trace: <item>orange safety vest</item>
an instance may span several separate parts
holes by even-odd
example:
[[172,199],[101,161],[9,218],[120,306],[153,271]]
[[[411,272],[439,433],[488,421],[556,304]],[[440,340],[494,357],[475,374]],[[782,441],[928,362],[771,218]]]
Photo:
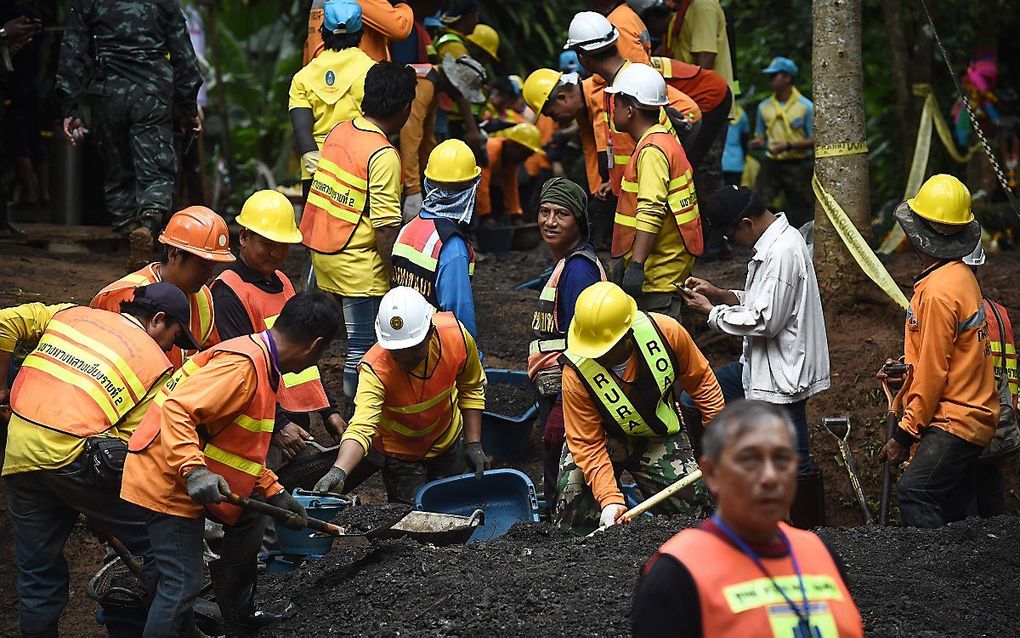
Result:
[[[225,285],[232,290],[246,310],[254,332],[261,332],[272,327],[287,301],[293,297],[296,293],[288,277],[280,270],[275,273],[282,283],[284,289],[279,293],[269,293],[262,290],[255,285],[244,281],[233,269],[227,269],[222,272],[212,284],[213,289],[218,285]],[[298,373],[286,373],[282,375],[282,383],[279,387],[278,400],[283,409],[292,412],[312,412],[327,408],[330,404],[322,384],[320,372],[316,366],[312,366]]]
[[431,375],[423,378],[405,372],[381,345],[375,344],[363,358],[359,366],[368,366],[379,379],[386,392],[377,434],[372,445],[384,455],[411,461],[420,461],[454,422],[454,410],[457,410],[457,378],[464,368],[467,360],[467,349],[462,327],[451,312],[433,314],[433,321],[440,343],[441,354]]
[[348,244],[362,218],[369,208],[368,191],[369,165],[375,154],[392,146],[386,136],[376,131],[363,130],[354,125],[354,119],[338,124],[329,134],[324,142],[318,167],[314,175],[300,225],[304,245],[318,253],[333,254],[341,252]]
[[[161,282],[162,278],[157,270],[158,264],[153,263],[106,286],[90,302],[91,307],[120,313],[120,301],[132,301],[135,288]],[[211,291],[208,286],[203,285],[197,293],[187,294],[191,314],[190,329],[197,342],[201,345],[208,347],[219,340],[214,337],[215,317]],[[191,354],[174,345],[167,355],[175,370],[180,368],[186,358]]]
[[164,352],[139,324],[124,315],[77,305],[56,313],[48,324],[37,346],[24,361],[11,390],[10,403],[12,412],[32,423],[66,434],[82,438],[99,434],[117,425],[146,395],[172,367]]
[[668,85],[680,91],[692,99],[703,114],[713,110],[722,103],[725,98],[728,88],[725,78],[712,70],[666,57],[651,57],[651,64],[663,77]]
[[538,372],[546,368],[559,367],[558,359],[566,347],[566,328],[559,325],[557,309],[559,304],[558,291],[558,284],[568,260],[578,257],[588,260],[597,267],[602,281],[606,281],[606,275],[603,267],[596,254],[585,245],[581,245],[558,262],[541,292],[537,306],[533,316],[533,330],[537,338],[531,342],[529,349],[528,371],[533,380]]
[[[151,406],[129,441],[128,449],[130,453],[140,453],[150,446],[160,434],[162,405],[176,387],[218,355],[225,352],[239,354],[250,359],[256,371],[256,392],[247,408],[225,424],[195,424],[202,442],[207,469],[225,478],[232,493],[242,496],[250,496],[265,468],[265,461],[274,429],[277,386],[273,378],[271,356],[262,338],[258,335],[247,335],[228,340],[198,354],[187,361],[156,395]],[[221,503],[207,505],[206,509],[223,523],[234,524],[243,510],[233,505]],[[222,425],[215,435],[209,436],[204,425]]]
[[991,351],[997,387],[1003,378],[1008,379],[1008,385],[1014,409],[1018,407],[1018,395],[1020,395],[1020,380],[1018,380],[1018,365],[1014,334],[1009,317],[1004,307],[985,297],[984,302],[986,314],[989,320],[987,323],[989,343]]
[[[661,554],[672,556],[688,570],[697,588],[704,636],[770,636],[786,638],[797,635],[798,619],[770,579],[742,551],[714,533],[699,529],[686,529],[667,541],[645,565],[643,572],[647,572]],[[786,536],[800,568],[809,604],[811,624],[819,638],[854,638],[864,636],[861,616],[828,550],[814,533],[779,523],[780,528]],[[788,556],[781,558],[760,557],[762,564],[775,582],[795,604],[800,605],[804,598],[792,562]]]
[[703,252],[702,226],[690,163],[676,135],[670,132],[653,132],[646,135],[630,157],[622,182],[622,193],[618,201],[610,255],[615,258],[623,256],[630,251],[634,243],[638,192],[638,159],[642,150],[650,146],[658,149],[666,156],[669,166],[667,205],[669,211],[674,216],[677,228],[689,253],[699,257]]
[[439,258],[444,244],[453,236],[459,237],[464,241],[469,253],[469,277],[474,275],[475,259],[473,249],[461,230],[454,221],[445,218],[427,219],[417,216],[401,229],[393,246],[391,287],[404,286],[414,288],[433,306],[441,309],[438,299],[437,283]]

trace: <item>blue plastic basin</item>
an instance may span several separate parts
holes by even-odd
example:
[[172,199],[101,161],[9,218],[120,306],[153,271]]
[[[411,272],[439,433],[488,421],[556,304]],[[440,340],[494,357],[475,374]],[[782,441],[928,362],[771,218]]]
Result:
[[[528,450],[532,428],[538,412],[537,402],[520,415],[508,415],[487,410],[483,412],[482,423],[482,445],[487,454],[499,460],[510,460],[518,458],[526,454]],[[485,370],[488,385],[506,384],[513,385],[530,386],[532,383],[525,371],[489,368]]]
[[485,514],[484,523],[476,528],[467,544],[492,540],[504,534],[515,524],[520,522],[539,521],[539,512],[536,491],[531,479],[522,472],[511,469],[499,469],[486,472],[482,479],[476,479],[473,473],[437,480],[424,485],[417,493],[415,501],[418,510],[468,516],[476,509],[482,509]]
[[[291,530],[277,524],[276,528],[281,553],[298,556],[320,555],[328,553],[332,546],[332,536],[316,533],[308,528],[301,530]],[[330,523],[344,507],[348,507],[348,501],[339,498],[306,494],[304,490],[296,489],[293,494],[295,499],[304,506],[309,516]]]

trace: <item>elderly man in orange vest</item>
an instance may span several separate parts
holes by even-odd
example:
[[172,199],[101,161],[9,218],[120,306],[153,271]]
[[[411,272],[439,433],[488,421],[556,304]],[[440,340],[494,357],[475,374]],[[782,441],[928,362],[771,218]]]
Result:
[[[176,344],[191,349],[196,344],[187,327],[189,315],[188,301],[182,291],[165,282],[136,288],[131,298],[121,303],[117,313],[66,304],[51,306],[36,303],[0,310],[0,390],[0,406],[11,408],[3,470],[8,494],[15,562],[18,569],[18,595],[22,636],[56,636],[59,617],[67,602],[68,577],[63,548],[81,513],[105,533],[115,535],[134,555],[145,557],[151,570],[151,554],[145,527],[135,508],[118,498],[120,471],[108,461],[123,456],[127,441],[173,369],[164,352]],[[111,635],[138,635],[145,618],[127,609],[106,609],[106,626]],[[24,362],[11,390],[6,384],[13,351],[19,344],[36,346]]]
[[122,498],[143,508],[159,580],[146,624],[145,636],[176,636],[202,585],[204,517],[208,516],[224,524],[225,533],[220,558],[210,563],[217,603],[230,632],[245,633],[279,617],[255,611],[254,587],[257,576],[257,554],[261,545],[265,521],[262,515],[221,502],[228,493],[246,497],[256,493],[271,504],[294,512],[286,526],[301,529],[308,520],[302,506],[286,492],[264,465],[273,429],[281,375],[301,371],[315,364],[339,329],[340,315],[333,302],[321,293],[301,293],[288,301],[271,329],[225,341],[189,359],[162,389],[130,441],[121,494]]
[[688,638],[727,636],[815,636],[854,638],[863,636],[862,619],[848,589],[840,560],[813,532],[796,529],[784,523],[795,496],[798,459],[795,428],[783,408],[757,401],[740,401],[727,406],[715,419],[702,440],[703,455],[699,462],[707,485],[718,501],[716,514],[697,528],[684,530],[665,543],[643,568],[631,612],[633,636],[641,638],[666,634]]
[[[90,302],[91,307],[119,313],[120,303],[131,299],[137,287],[163,281],[174,285],[187,294],[191,311],[190,330],[195,337],[199,348],[208,347],[216,341],[213,335],[215,319],[211,293],[206,284],[211,278],[216,264],[235,261],[229,246],[229,233],[225,220],[210,209],[203,206],[192,206],[175,213],[157,240],[165,246],[164,258],[159,262],[154,262],[104,287]],[[184,359],[184,352],[175,346],[168,355],[175,368],[180,368]]]
[[378,342],[364,357],[359,368],[360,379],[355,404],[355,413],[343,437],[336,464],[315,486],[316,491],[342,492],[349,475],[371,451],[381,455],[383,479],[390,502],[414,503],[415,492],[428,481],[463,473],[466,461],[479,477],[489,465],[481,444],[481,416],[485,405],[484,392],[485,378],[474,339],[451,313],[438,313],[415,289],[397,286],[383,298],[376,324]]

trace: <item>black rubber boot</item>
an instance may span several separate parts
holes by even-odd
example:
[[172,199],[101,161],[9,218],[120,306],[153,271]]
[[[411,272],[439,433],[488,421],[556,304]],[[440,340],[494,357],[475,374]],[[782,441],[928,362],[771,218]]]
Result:
[[793,526],[803,529],[808,529],[825,526],[825,501],[823,477],[820,469],[815,468],[811,474],[798,476],[797,483],[797,493],[790,511],[790,521]]

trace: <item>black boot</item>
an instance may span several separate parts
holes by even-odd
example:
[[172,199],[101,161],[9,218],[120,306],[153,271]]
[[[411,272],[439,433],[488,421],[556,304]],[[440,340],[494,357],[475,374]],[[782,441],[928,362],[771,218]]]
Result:
[[210,573],[226,636],[249,636],[260,628],[285,619],[289,617],[290,605],[282,614],[259,610],[255,600],[255,590],[257,578],[257,567],[254,563],[250,567],[224,566],[218,561],[210,562]]
[[824,507],[825,503],[823,477],[820,469],[816,468],[810,474],[798,476],[796,496],[790,510],[790,521],[793,526],[803,529],[809,529],[826,525]]

